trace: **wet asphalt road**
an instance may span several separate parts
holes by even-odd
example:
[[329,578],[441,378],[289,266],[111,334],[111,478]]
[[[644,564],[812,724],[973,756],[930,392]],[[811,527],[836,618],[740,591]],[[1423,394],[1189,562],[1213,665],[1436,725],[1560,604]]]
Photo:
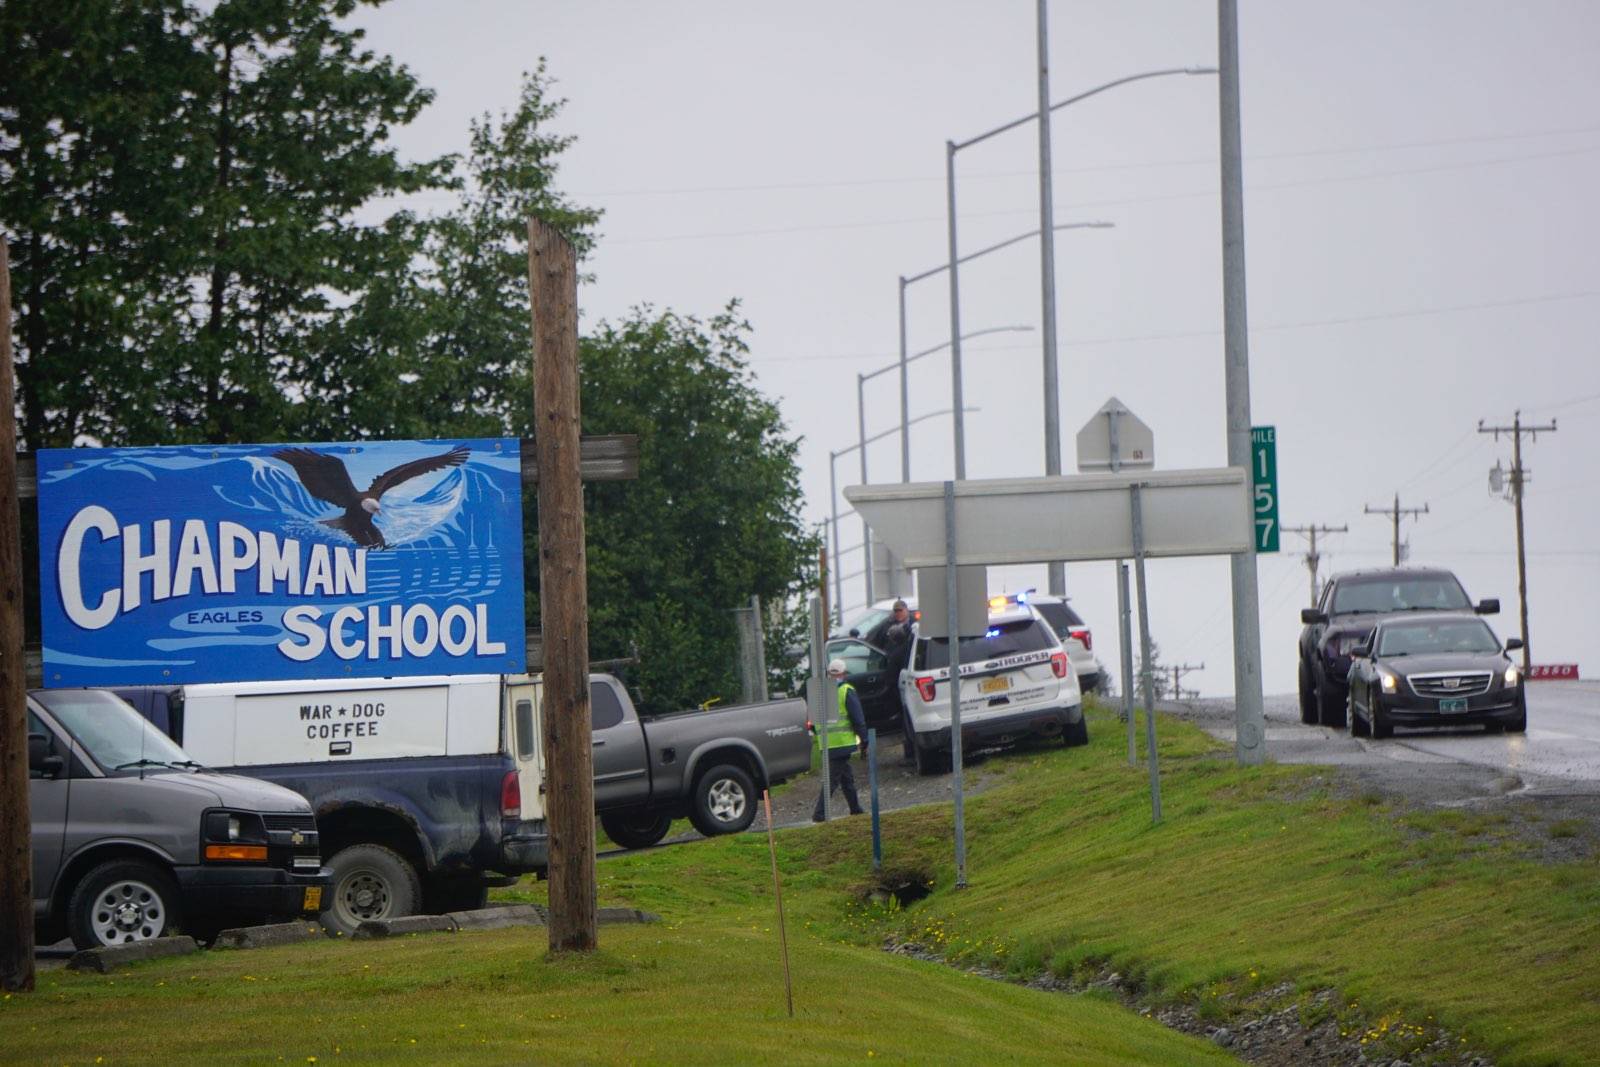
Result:
[[[1397,729],[1391,740],[1355,739],[1348,731],[1300,724],[1297,700],[1293,695],[1268,696],[1265,701],[1268,757],[1280,762],[1339,765],[1380,773],[1398,772],[1475,791],[1581,795],[1600,795],[1600,681],[1541,681],[1528,684],[1529,729],[1525,735],[1488,733],[1478,726],[1430,730]],[[1193,720],[1222,740],[1234,741],[1232,700],[1206,700],[1166,706],[1162,709]]]

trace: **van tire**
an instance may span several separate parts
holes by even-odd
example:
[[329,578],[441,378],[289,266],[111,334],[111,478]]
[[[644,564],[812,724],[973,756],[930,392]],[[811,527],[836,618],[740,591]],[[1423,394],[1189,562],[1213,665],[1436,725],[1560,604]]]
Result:
[[625,849],[641,849],[657,845],[668,833],[673,820],[668,814],[634,810],[607,812],[600,814],[600,821],[603,829],[612,842]]
[[734,765],[722,764],[713,767],[698,777],[693,790],[691,820],[698,831],[708,837],[742,832],[752,824],[755,812],[754,782],[744,770]]
[[332,934],[351,936],[362,921],[399,918],[417,913],[421,899],[420,881],[416,871],[402,856],[390,849],[376,844],[357,844],[342,849],[327,861],[333,877],[331,904],[321,916],[322,925]]
[[91,869],[75,886],[69,897],[67,911],[68,932],[76,947],[84,950],[151,939],[173,933],[181,921],[176,883],[165,869],[146,860],[122,859],[105,862]]

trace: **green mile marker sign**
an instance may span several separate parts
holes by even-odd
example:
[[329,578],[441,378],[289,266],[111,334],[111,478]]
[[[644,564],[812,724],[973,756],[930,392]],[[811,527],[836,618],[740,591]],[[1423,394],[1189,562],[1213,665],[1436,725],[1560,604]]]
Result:
[[1256,552],[1261,553],[1274,553],[1279,551],[1279,509],[1277,479],[1275,426],[1252,428],[1252,472]]

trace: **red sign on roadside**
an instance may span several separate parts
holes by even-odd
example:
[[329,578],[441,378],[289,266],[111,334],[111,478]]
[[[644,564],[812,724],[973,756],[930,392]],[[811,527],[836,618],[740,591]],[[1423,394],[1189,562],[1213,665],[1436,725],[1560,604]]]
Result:
[[1555,679],[1576,680],[1579,676],[1577,664],[1546,664],[1544,665],[1530,665],[1527,675],[1528,680],[1548,680]]

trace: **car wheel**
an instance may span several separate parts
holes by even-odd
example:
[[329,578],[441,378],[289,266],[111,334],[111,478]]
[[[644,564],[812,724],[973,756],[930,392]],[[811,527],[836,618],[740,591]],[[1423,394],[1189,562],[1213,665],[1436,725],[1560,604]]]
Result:
[[917,745],[914,749],[914,757],[915,769],[919,776],[930,776],[944,772],[949,764],[949,757],[942,751],[930,749]]
[[901,728],[903,760],[914,763],[916,746],[914,729],[908,716],[903,715]]
[[1319,682],[1316,688],[1318,711],[1321,725],[1342,730],[1346,725],[1346,702],[1344,696],[1336,692],[1333,685],[1322,672],[1318,672]]
[[68,902],[68,931],[76,947],[83,950],[153,939],[172,933],[179,925],[177,885],[166,871],[153,863],[141,860],[113,860],[93,868],[73,889]]
[[698,831],[707,837],[742,832],[752,823],[755,814],[754,783],[748,774],[738,766],[723,764],[712,768],[699,777],[695,785],[691,819]]
[[1062,733],[1063,742],[1068,747],[1075,747],[1087,745],[1089,741],[1086,718],[1080,718],[1078,722],[1065,724]]
[[1525,700],[1518,703],[1518,714],[1516,718],[1504,724],[1504,728],[1507,732],[1516,733],[1525,733],[1527,729],[1527,717]]
[[1303,659],[1299,662],[1298,679],[1298,689],[1301,723],[1315,726],[1319,721],[1318,707],[1310,669]]
[[416,913],[421,897],[420,882],[416,871],[402,856],[388,848],[373,844],[359,844],[342,849],[327,862],[333,877],[331,906],[321,915],[322,925],[332,933],[350,936],[363,921],[400,918]]
[[1357,713],[1352,689],[1348,697],[1347,718],[1352,737],[1369,737],[1371,732],[1369,723]]
[[1393,734],[1393,725],[1385,718],[1380,704],[1374,699],[1369,697],[1368,711],[1371,736],[1375,739],[1391,738]]
[[623,849],[640,849],[650,847],[660,842],[669,831],[672,821],[671,815],[637,811],[604,812],[600,817],[602,827],[609,838]]

